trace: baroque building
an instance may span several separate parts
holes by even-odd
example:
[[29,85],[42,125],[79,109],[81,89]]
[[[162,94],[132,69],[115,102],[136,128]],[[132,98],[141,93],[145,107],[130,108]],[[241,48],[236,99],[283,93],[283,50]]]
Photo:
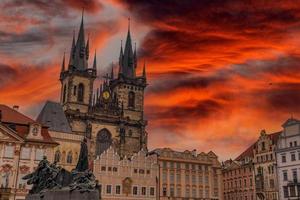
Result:
[[17,107],[12,108],[0,104],[0,199],[10,200],[14,199],[24,199],[30,188],[25,182],[22,177],[34,171],[43,156],[47,156],[47,159],[52,162],[54,158],[54,148],[58,145],[51,137],[48,131],[48,128],[24,115],[17,111]]
[[157,199],[158,171],[157,156],[154,154],[150,155],[143,149],[129,158],[125,156],[122,160],[112,146],[94,160],[94,173],[100,185],[101,199],[108,200],[118,199],[121,200],[153,200]]
[[166,199],[212,199],[210,200],[222,199],[222,179],[221,166],[216,155],[211,151],[208,153],[203,153],[197,154],[196,150],[190,151],[187,150],[182,152],[176,151],[169,148],[165,148],[161,149],[156,149],[151,152],[158,155],[159,173],[159,184],[158,189],[159,199],[163,200]]
[[253,153],[254,173],[255,177],[256,189],[257,199],[264,200],[278,200],[278,182],[276,170],[276,163],[275,150],[277,143],[278,138],[281,132],[271,133],[273,134],[267,134],[265,130],[261,130],[260,136],[255,145]]
[[[85,39],[84,22],[82,18],[77,40],[73,37],[68,65],[66,63],[64,54],[60,76],[61,88],[60,106],[72,133],[84,137],[88,138],[91,160],[93,160],[112,145],[121,157],[125,156],[129,157],[143,149],[147,149],[147,135],[146,128],[147,122],[144,118],[144,91],[147,85],[145,67],[143,69],[141,75],[137,75],[137,53],[135,47],[133,50],[131,35],[129,26],[124,51],[121,44],[118,68],[118,73],[114,72],[113,66],[111,72],[106,74],[102,84],[95,86],[94,82],[97,77],[97,70],[96,51],[91,68],[88,64],[90,53],[89,51],[90,41]],[[50,118],[51,112],[46,112],[41,114],[44,119]],[[42,121],[47,124],[47,121]]]
[[277,144],[276,153],[277,167],[277,171],[279,191],[279,199],[282,200],[291,199],[291,200],[300,198],[300,175],[299,177],[300,171],[300,121],[296,119],[290,118],[282,125],[283,129],[279,136]]

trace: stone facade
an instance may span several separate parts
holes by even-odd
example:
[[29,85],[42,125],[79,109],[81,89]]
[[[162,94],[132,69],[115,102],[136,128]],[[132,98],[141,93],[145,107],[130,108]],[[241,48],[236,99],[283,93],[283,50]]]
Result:
[[286,121],[283,125],[283,130],[280,135],[277,144],[276,153],[277,167],[277,171],[279,190],[279,199],[284,200],[291,199],[289,200],[299,199],[300,195],[300,186],[299,182],[300,178],[299,173],[300,175],[300,121],[296,119],[291,118]]
[[111,147],[104,152],[94,160],[94,173],[97,179],[101,185],[101,198],[105,200],[110,200],[114,199],[125,200],[125,199],[132,200],[153,200],[157,199],[158,170],[157,157],[156,155],[149,155],[143,150],[139,151],[138,153],[133,155],[130,159],[126,157],[122,160],[116,151]]
[[49,161],[53,161],[54,157],[54,149],[58,144],[52,140],[48,132],[48,129],[35,121],[27,117],[15,110],[4,105],[0,105],[0,111],[2,118],[0,121],[0,196],[5,193],[7,199],[25,199],[25,196],[30,188],[22,179],[22,177],[34,171],[35,168],[43,157],[46,155]]
[[157,149],[152,152],[158,154],[159,172],[159,199],[163,200],[172,199],[222,199],[222,179],[221,166],[216,155],[211,151],[208,153],[203,153],[197,154],[196,150],[190,151],[179,152],[168,148]]
[[271,134],[266,134],[265,130],[262,130],[259,138],[255,145],[254,152],[253,151],[254,156],[253,160],[255,177],[256,189],[257,199],[274,200],[278,199],[278,183],[276,169],[276,164],[275,149],[277,144],[277,140],[280,132],[275,133]]
[[71,127],[73,133],[87,137],[89,140],[91,158],[95,158],[99,155],[111,145],[116,149],[121,157],[130,156],[138,152],[143,148],[147,148],[147,134],[145,130],[147,122],[144,118],[144,91],[147,85],[146,79],[145,66],[142,75],[136,76],[137,60],[136,51],[132,48],[130,31],[128,31],[124,52],[121,46],[119,61],[119,71],[116,77],[113,68],[109,76],[107,73],[99,87],[94,87],[94,81],[97,77],[97,69],[96,56],[95,54],[93,65],[90,69],[88,66],[89,52],[89,41],[86,42],[84,38],[84,25],[82,20],[77,42],[74,37],[70,55],[69,64],[65,67],[65,57],[64,57],[60,76],[61,86],[61,94],[60,103]]

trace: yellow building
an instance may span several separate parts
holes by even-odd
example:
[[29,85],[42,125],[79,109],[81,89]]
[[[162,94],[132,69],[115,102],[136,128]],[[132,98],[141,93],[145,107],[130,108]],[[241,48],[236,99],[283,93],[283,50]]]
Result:
[[218,160],[218,157],[211,151],[208,153],[203,153],[197,154],[196,150],[190,151],[187,150],[182,152],[176,151],[169,148],[164,148],[162,149],[157,149],[152,152],[158,155],[159,171],[159,188],[158,186],[159,199],[164,200],[173,199],[184,200],[193,199],[222,199],[222,180],[221,165]]

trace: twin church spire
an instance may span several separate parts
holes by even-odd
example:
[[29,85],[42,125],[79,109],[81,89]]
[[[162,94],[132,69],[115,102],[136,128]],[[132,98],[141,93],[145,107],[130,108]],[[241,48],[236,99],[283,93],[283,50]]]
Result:
[[[79,31],[76,43],[75,40],[75,33],[74,31],[70,55],[68,69],[66,69],[65,64],[65,53],[63,57],[62,73],[67,70],[76,71],[83,71],[92,70],[96,75],[97,71],[96,52],[95,52],[93,64],[92,69],[88,68],[89,50],[89,37],[87,41],[85,41],[84,23],[83,12]],[[122,77],[131,79],[136,78],[137,58],[136,44],[133,50],[133,48],[130,30],[130,19],[129,19],[127,36],[125,46],[123,52],[123,46],[121,41],[121,46],[119,58],[119,74],[118,78]],[[146,78],[145,65],[144,67],[142,77]]]

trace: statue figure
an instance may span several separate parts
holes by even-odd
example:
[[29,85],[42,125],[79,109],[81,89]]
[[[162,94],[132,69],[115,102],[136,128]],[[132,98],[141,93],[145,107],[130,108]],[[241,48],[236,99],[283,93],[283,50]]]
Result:
[[79,172],[83,172],[87,170],[88,170],[88,152],[87,141],[85,137],[81,143],[81,148],[78,161],[77,165],[75,169],[75,170]]
[[31,194],[42,192],[45,189],[52,189],[56,187],[61,187],[61,185],[56,181],[57,177],[60,172],[61,169],[58,167],[56,167],[56,163],[50,164],[45,155],[41,161],[40,161],[36,170],[32,173],[27,175],[22,178],[23,180],[27,180],[27,184],[32,185],[33,185],[31,190],[28,192]]

